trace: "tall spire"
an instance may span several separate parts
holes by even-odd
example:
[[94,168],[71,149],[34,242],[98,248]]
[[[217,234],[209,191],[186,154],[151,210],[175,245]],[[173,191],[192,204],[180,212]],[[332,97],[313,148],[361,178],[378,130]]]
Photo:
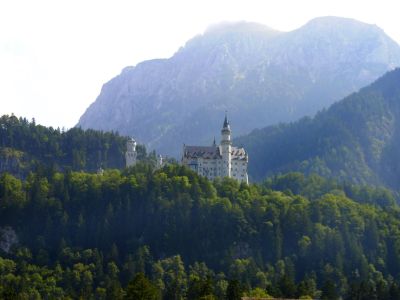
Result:
[[225,117],[222,130],[221,131],[221,140],[220,147],[222,159],[222,172],[223,176],[230,177],[231,177],[231,170],[232,166],[231,159],[232,146],[231,137],[231,132],[227,116],[227,112],[225,112]]
[[227,128],[229,125],[229,123],[227,117],[227,111],[225,111],[225,117],[223,125],[223,128]]
[[225,112],[225,117],[222,130],[221,131],[222,136],[221,137],[221,144],[226,143],[231,144],[230,138],[231,132],[231,131],[227,116],[227,112]]

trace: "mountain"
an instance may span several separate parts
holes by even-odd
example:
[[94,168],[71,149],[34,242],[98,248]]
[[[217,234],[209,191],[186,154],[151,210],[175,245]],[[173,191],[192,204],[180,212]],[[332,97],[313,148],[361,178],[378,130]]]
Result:
[[311,21],[299,29],[289,32],[280,32],[259,24],[243,22],[219,24],[208,29],[205,33],[190,40],[170,58],[145,61],[133,67],[127,67],[117,76],[104,85],[100,94],[81,117],[77,126],[105,130],[113,130],[125,135],[133,136],[142,143],[164,154],[180,155],[182,144],[209,144],[219,132],[224,111],[228,110],[232,122],[233,132],[236,136],[247,133],[254,129],[281,122],[295,120],[306,115],[310,115],[368,84],[400,64],[400,47],[378,27],[349,19],[333,17],[322,17]]
[[400,69],[394,69],[370,85],[334,104],[330,108],[319,113],[313,118],[306,117],[294,123],[272,126],[256,130],[235,140],[236,144],[244,145],[249,154],[249,172],[253,179],[260,179],[276,173],[289,171],[299,171],[305,173],[317,173],[326,177],[333,177],[358,183],[381,184],[396,190],[400,189],[400,73]]

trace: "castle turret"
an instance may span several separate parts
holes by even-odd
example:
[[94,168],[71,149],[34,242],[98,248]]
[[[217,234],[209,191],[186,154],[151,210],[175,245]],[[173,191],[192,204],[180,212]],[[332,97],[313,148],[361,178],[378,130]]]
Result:
[[136,163],[137,154],[136,149],[136,142],[133,138],[129,138],[127,141],[127,149],[125,154],[126,162],[126,167],[130,167],[135,165]]
[[223,168],[222,169],[222,175],[227,177],[231,177],[231,155],[232,151],[231,132],[229,123],[227,119],[227,115],[225,115],[225,117],[222,130],[221,131],[221,144],[220,144],[222,159]]
[[161,154],[160,153],[157,157],[157,160],[156,169],[159,169],[163,167],[163,158]]

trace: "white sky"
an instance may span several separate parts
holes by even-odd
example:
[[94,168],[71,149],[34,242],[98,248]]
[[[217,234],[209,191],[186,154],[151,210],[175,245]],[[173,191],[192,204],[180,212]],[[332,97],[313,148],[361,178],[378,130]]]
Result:
[[86,0],[25,0],[0,0],[0,115],[13,113],[30,119],[34,117],[37,123],[49,126],[70,128],[75,125],[85,110],[96,98],[100,92],[102,84],[118,74],[124,67],[134,65],[145,59],[169,57],[190,38],[206,29],[208,25],[223,21],[243,20],[259,22],[278,30],[287,31],[297,28],[312,18],[329,15],[348,17],[369,23],[376,24],[394,39],[400,43],[400,1],[396,0],[263,0],[130,0],[98,1]]

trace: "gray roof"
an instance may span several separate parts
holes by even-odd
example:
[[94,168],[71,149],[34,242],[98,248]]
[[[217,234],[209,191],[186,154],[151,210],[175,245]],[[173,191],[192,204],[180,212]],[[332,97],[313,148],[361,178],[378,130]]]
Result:
[[[184,152],[183,154],[185,158],[196,158],[215,159],[222,158],[219,146],[184,146]],[[246,158],[246,153],[244,149],[242,148],[232,147],[232,160],[245,160]]]
[[232,160],[245,160],[246,158],[246,153],[244,149],[245,148],[241,148],[233,147],[232,148],[231,156]]
[[220,158],[221,156],[220,151],[218,146],[184,146],[184,157],[191,158],[197,158],[201,157],[204,158],[213,159]]
[[224,118],[223,128],[227,128],[229,125],[229,123],[227,119],[227,114],[225,114],[225,120]]

